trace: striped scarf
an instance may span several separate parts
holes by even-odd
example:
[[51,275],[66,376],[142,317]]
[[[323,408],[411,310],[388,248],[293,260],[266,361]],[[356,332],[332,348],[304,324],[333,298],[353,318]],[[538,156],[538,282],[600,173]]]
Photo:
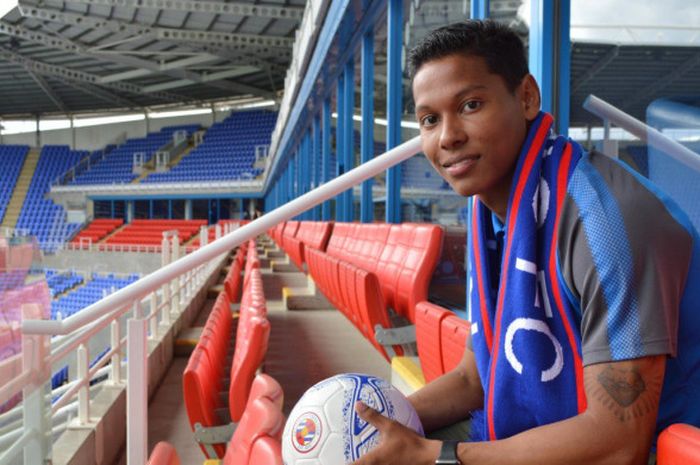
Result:
[[470,309],[472,325],[472,344],[485,395],[483,412],[476,412],[472,434],[474,440],[494,440],[509,437],[525,430],[571,417],[585,410],[586,404],[583,383],[580,336],[580,317],[565,295],[566,287],[558,272],[557,245],[558,221],[566,194],[568,180],[581,155],[581,146],[563,137],[552,135],[552,115],[541,112],[532,123],[517,163],[506,216],[506,238],[501,259],[501,272],[496,299],[491,294],[489,253],[493,253],[495,241],[490,211],[475,197],[470,215],[471,220],[469,252],[470,274]]

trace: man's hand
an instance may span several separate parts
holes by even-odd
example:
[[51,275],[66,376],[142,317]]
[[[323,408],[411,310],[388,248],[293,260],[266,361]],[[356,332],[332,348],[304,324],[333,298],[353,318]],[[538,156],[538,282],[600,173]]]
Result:
[[358,415],[377,429],[380,435],[380,444],[373,450],[356,461],[352,465],[433,465],[439,454],[440,448],[440,441],[426,439],[420,436],[412,430],[397,422],[389,419],[361,402],[357,402],[355,406]]

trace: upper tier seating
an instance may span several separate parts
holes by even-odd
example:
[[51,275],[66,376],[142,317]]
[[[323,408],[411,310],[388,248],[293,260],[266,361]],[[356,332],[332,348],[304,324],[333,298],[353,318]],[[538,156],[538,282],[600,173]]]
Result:
[[125,227],[113,235],[106,239],[105,244],[125,244],[148,245],[161,245],[163,238],[163,232],[173,230],[177,230],[180,243],[181,245],[199,232],[200,227],[207,224],[207,220],[156,220],[138,219],[133,221]]
[[185,130],[189,136],[198,129],[199,125],[165,127],[155,133],[150,133],[144,138],[137,138],[129,139],[123,144],[112,151],[92,168],[76,177],[72,184],[81,185],[108,184],[118,184],[129,183],[138,176],[133,171],[134,153],[145,152],[144,162],[148,162],[159,149],[172,142],[173,138],[173,133],[179,130]]
[[2,170],[0,170],[0,222],[4,217],[5,211],[10,200],[17,180],[25,160],[25,158],[29,150],[29,146],[19,145],[0,145],[0,161],[2,164]]
[[17,227],[29,230],[32,235],[36,236],[43,249],[50,249],[63,242],[75,233],[81,227],[80,223],[67,223],[65,210],[62,206],[55,203],[46,196],[50,191],[52,182],[60,175],[65,172],[89,154],[89,151],[72,150],[66,145],[46,145],[41,149],[40,157],[19,217]]
[[203,142],[186,156],[168,172],[150,174],[142,182],[148,183],[233,180],[240,179],[254,179],[261,173],[261,169],[254,168],[256,145],[269,145],[272,132],[278,113],[261,110],[253,110],[233,113],[223,121],[215,124],[206,132]]
[[95,219],[84,229],[75,236],[71,242],[78,244],[87,240],[93,243],[97,242],[124,224],[123,219],[105,219]]

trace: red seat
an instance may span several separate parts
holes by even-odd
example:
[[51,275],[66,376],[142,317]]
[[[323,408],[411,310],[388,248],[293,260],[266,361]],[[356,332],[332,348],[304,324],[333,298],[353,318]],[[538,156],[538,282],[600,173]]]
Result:
[[442,320],[441,331],[441,348],[444,372],[450,371],[456,367],[463,357],[470,328],[470,323],[466,320],[459,317],[453,314],[450,314]]
[[163,441],[157,443],[152,452],[146,465],[180,465],[180,459],[174,447],[167,442]]
[[426,301],[418,303],[416,310],[416,328],[417,348],[423,374],[427,383],[446,373],[443,361],[441,334],[443,320],[451,313],[448,310]]
[[659,436],[657,446],[657,465],[700,465],[700,428],[685,424],[674,424],[665,429]]
[[[268,465],[268,461],[253,461],[251,457],[254,446],[258,440],[266,438],[268,442],[273,441],[279,443],[275,438],[279,437],[284,427],[284,417],[278,407],[273,404],[268,398],[263,398],[252,399],[251,403],[247,406],[239,424],[235,431],[227,449],[223,462],[224,465]],[[266,456],[272,455],[277,457],[277,463],[281,463],[281,453],[277,455],[278,450],[275,446],[269,447],[261,444],[259,454]]]
[[257,439],[253,444],[248,463],[250,465],[283,465],[280,441],[268,436],[264,436]]

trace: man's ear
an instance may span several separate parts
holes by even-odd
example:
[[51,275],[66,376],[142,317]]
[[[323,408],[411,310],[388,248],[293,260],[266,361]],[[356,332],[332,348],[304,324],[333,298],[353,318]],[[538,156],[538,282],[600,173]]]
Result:
[[533,121],[539,112],[541,103],[541,99],[539,87],[535,79],[531,74],[527,74],[520,83],[517,90],[517,94],[519,97],[524,115],[528,121]]

